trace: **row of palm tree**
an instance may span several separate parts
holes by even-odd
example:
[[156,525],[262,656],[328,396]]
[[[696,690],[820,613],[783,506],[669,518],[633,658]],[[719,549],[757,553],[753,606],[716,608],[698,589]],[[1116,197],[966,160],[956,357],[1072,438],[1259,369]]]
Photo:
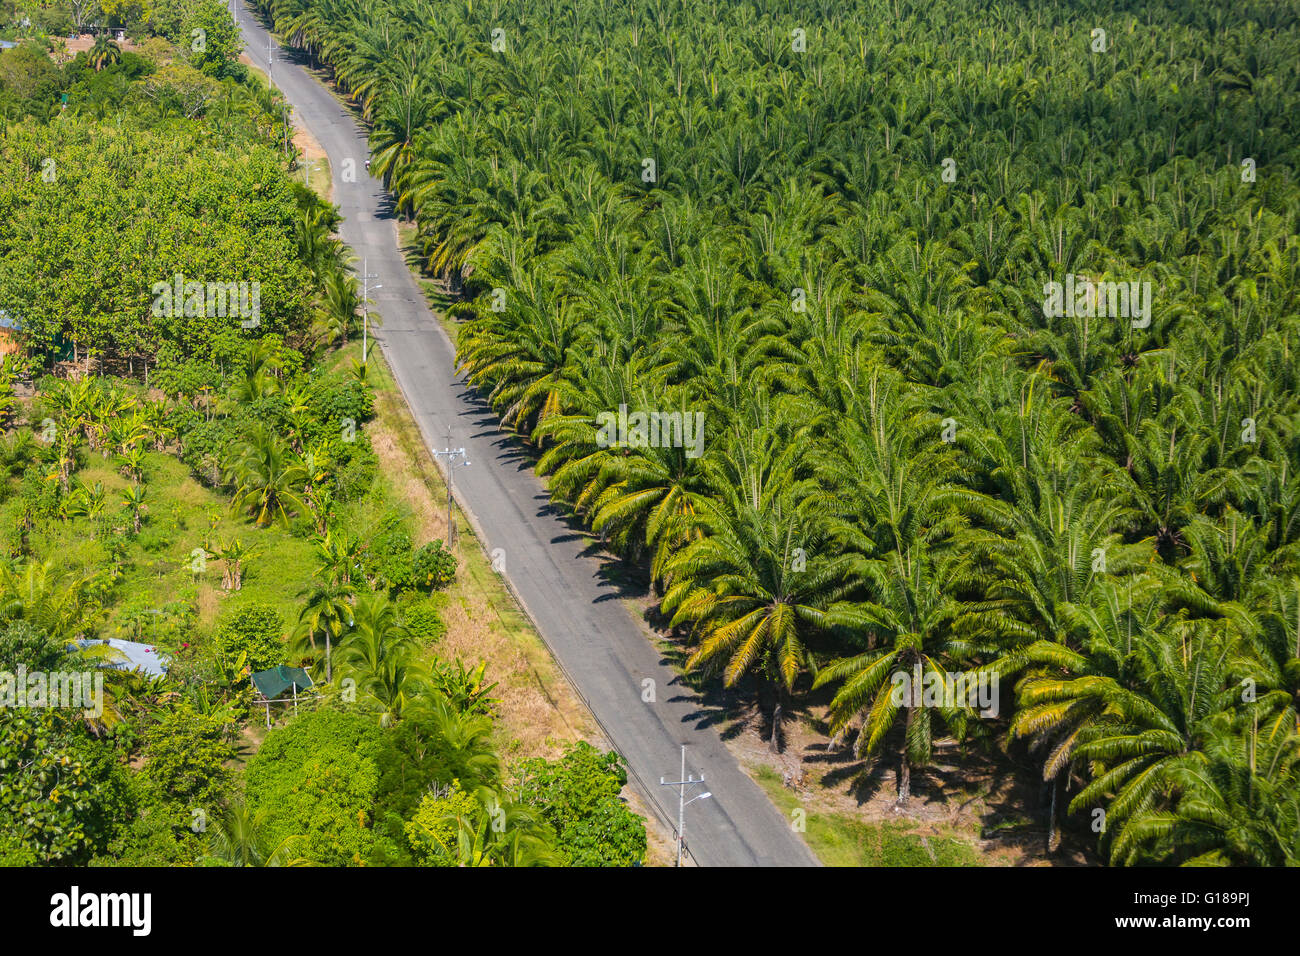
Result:
[[[1300,106],[1297,17],[1278,8],[1214,12],[1171,7],[1109,18],[1105,51],[1089,47],[1096,23],[1066,5],[854,3],[612,5],[591,0],[434,4],[427,0],[263,0],[278,30],[327,67],[372,125],[373,166],[421,237],[424,267],[460,295],[458,359],[505,424],[533,445],[553,495],[625,559],[644,563],[693,673],[767,690],[775,746],[790,708],[825,701],[827,733],[869,759],[894,753],[901,802],[943,738],[984,739],[1033,756],[1051,793],[1048,845],[1055,846],[1060,814],[1101,812],[1100,847],[1112,862],[1276,863],[1298,859],[1300,516],[1297,511],[1300,193],[1285,170],[1297,144],[1285,118]],[[681,447],[608,447],[596,417],[622,407],[704,414],[704,454]],[[1058,315],[1044,304],[1047,283],[1149,281],[1153,305],[1148,316]],[[991,720],[970,706],[928,706],[892,692],[901,676],[941,680],[963,672],[1015,690]]]

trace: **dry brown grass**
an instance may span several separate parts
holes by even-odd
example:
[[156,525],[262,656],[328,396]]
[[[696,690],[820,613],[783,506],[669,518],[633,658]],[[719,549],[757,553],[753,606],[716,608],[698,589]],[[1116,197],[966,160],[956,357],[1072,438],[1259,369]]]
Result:
[[[334,194],[332,179],[327,155],[321,145],[305,127],[295,127],[292,137],[292,142],[302,153],[302,163],[310,165],[310,176],[308,180],[313,191],[327,203],[332,203]],[[298,176],[302,176],[301,167]]]
[[481,658],[489,661],[488,678],[499,683],[492,695],[500,700],[498,707],[507,758],[540,756],[550,759],[559,757],[567,744],[593,736],[582,729],[590,724],[580,704],[564,683],[551,678],[549,691],[544,684],[534,655],[529,655],[520,645],[518,633],[504,625],[488,602],[468,589],[462,589],[442,611],[448,632],[438,647],[443,658],[475,661]]
[[196,598],[197,616],[198,624],[203,628],[211,628],[214,624],[221,605],[222,593],[219,589],[208,583],[204,583],[199,586]]
[[409,451],[405,448],[389,423],[393,410],[389,401],[383,401],[389,408],[365,428],[379,463],[379,469],[398,498],[408,506],[414,523],[416,539],[422,542],[446,538],[447,525],[445,508],[435,504],[429,485],[430,475],[415,472]]

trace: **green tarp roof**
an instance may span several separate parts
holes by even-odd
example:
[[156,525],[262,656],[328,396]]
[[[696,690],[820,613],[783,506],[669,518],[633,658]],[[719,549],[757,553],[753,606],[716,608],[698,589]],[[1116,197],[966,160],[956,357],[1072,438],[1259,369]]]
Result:
[[283,666],[283,665],[269,670],[253,673],[251,679],[257,690],[268,700],[273,700],[290,691],[295,683],[299,691],[312,687],[313,681],[302,668]]

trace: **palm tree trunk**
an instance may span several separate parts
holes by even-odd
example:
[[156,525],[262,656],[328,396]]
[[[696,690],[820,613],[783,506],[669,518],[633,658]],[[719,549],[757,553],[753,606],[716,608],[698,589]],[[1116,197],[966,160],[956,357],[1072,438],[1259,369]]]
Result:
[[910,757],[908,749],[915,708],[909,705],[906,709],[905,726],[905,737],[903,751],[901,757],[898,784],[898,805],[904,805],[910,797],[910,786],[911,770]]
[[1048,853],[1053,853],[1059,848],[1060,837],[1057,825],[1057,809],[1059,782],[1059,774],[1051,780],[1051,788],[1046,848]]
[[783,698],[781,686],[778,682],[776,692],[777,696],[772,716],[772,726],[769,744],[770,750],[773,754],[781,754],[781,746],[780,731],[783,714]]

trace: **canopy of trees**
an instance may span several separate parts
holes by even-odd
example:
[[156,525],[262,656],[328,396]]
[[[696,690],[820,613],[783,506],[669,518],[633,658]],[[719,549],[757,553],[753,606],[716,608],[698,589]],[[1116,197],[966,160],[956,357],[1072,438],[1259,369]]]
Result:
[[151,360],[165,343],[192,355],[228,354],[246,333],[234,309],[206,309],[194,316],[179,308],[158,315],[154,283],[174,284],[176,274],[191,282],[260,284],[259,332],[303,333],[311,294],[311,273],[299,260],[294,228],[299,208],[275,153],[238,144],[200,148],[177,128],[122,129],[66,120],[56,127],[22,127],[0,142],[0,252],[7,265],[0,283],[0,306],[19,318],[31,349],[38,354],[69,342],[103,356]]

